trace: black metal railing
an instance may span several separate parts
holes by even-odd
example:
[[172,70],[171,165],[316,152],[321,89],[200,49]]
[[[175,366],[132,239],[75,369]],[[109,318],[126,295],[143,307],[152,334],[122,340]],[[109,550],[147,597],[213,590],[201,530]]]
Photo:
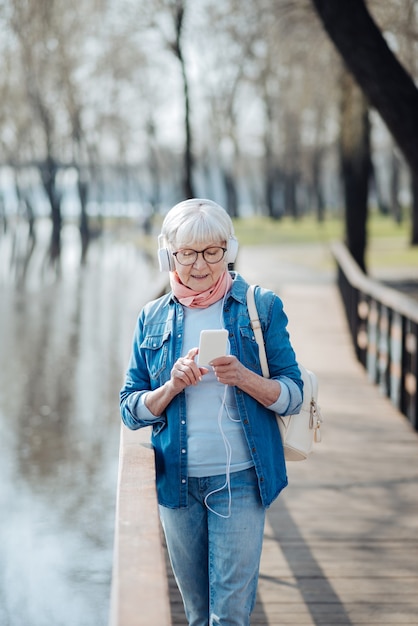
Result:
[[368,277],[363,273],[343,244],[333,244],[332,250],[338,269],[338,284],[345,310],[354,348],[358,359],[366,369],[370,380],[379,386],[381,390],[408,419],[414,428],[418,431],[418,403],[417,399],[418,361],[418,303],[395,289],[387,287]]

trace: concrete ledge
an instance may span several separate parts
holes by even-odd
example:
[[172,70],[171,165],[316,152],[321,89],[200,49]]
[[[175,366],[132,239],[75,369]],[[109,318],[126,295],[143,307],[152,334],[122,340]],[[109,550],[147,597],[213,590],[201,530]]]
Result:
[[110,626],[171,626],[171,619],[167,576],[155,487],[155,472],[154,453],[149,444],[149,429],[145,428],[134,432],[122,425],[121,430],[115,529],[115,541],[110,614]]

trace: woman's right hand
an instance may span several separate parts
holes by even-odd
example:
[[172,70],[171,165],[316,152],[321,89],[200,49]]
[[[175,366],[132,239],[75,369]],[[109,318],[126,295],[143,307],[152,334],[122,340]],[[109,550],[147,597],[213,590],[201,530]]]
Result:
[[157,416],[161,415],[173,398],[190,385],[195,385],[201,380],[202,376],[209,372],[208,368],[200,367],[200,369],[194,360],[194,358],[198,352],[198,348],[192,348],[185,357],[180,357],[175,363],[171,371],[170,379],[162,386],[146,393],[144,403],[153,415]]
[[209,371],[207,368],[198,366],[194,359],[198,352],[198,347],[190,349],[184,357],[180,357],[175,363],[171,371],[171,383],[176,393],[180,393],[186,386],[195,385],[201,381],[203,375],[207,374]]

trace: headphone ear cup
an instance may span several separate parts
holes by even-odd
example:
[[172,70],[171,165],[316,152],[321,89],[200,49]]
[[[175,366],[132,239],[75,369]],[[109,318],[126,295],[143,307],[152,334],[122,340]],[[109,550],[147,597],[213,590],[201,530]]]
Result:
[[236,259],[238,251],[238,245],[239,247],[238,241],[235,236],[231,236],[228,241],[227,246],[227,251],[225,256],[225,260],[227,264],[232,263],[234,263]]
[[174,271],[174,265],[171,254],[168,248],[163,247],[158,249],[158,254],[159,268],[161,272],[168,271]]

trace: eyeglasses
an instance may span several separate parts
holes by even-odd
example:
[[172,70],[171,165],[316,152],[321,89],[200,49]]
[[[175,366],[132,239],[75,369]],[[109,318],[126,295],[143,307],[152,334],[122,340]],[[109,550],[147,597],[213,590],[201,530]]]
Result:
[[226,248],[218,246],[213,246],[205,249],[201,251],[197,251],[192,249],[182,249],[172,253],[174,257],[175,255],[177,261],[184,266],[188,266],[193,265],[196,261],[200,253],[207,264],[215,264],[221,261],[224,257],[227,250]]

